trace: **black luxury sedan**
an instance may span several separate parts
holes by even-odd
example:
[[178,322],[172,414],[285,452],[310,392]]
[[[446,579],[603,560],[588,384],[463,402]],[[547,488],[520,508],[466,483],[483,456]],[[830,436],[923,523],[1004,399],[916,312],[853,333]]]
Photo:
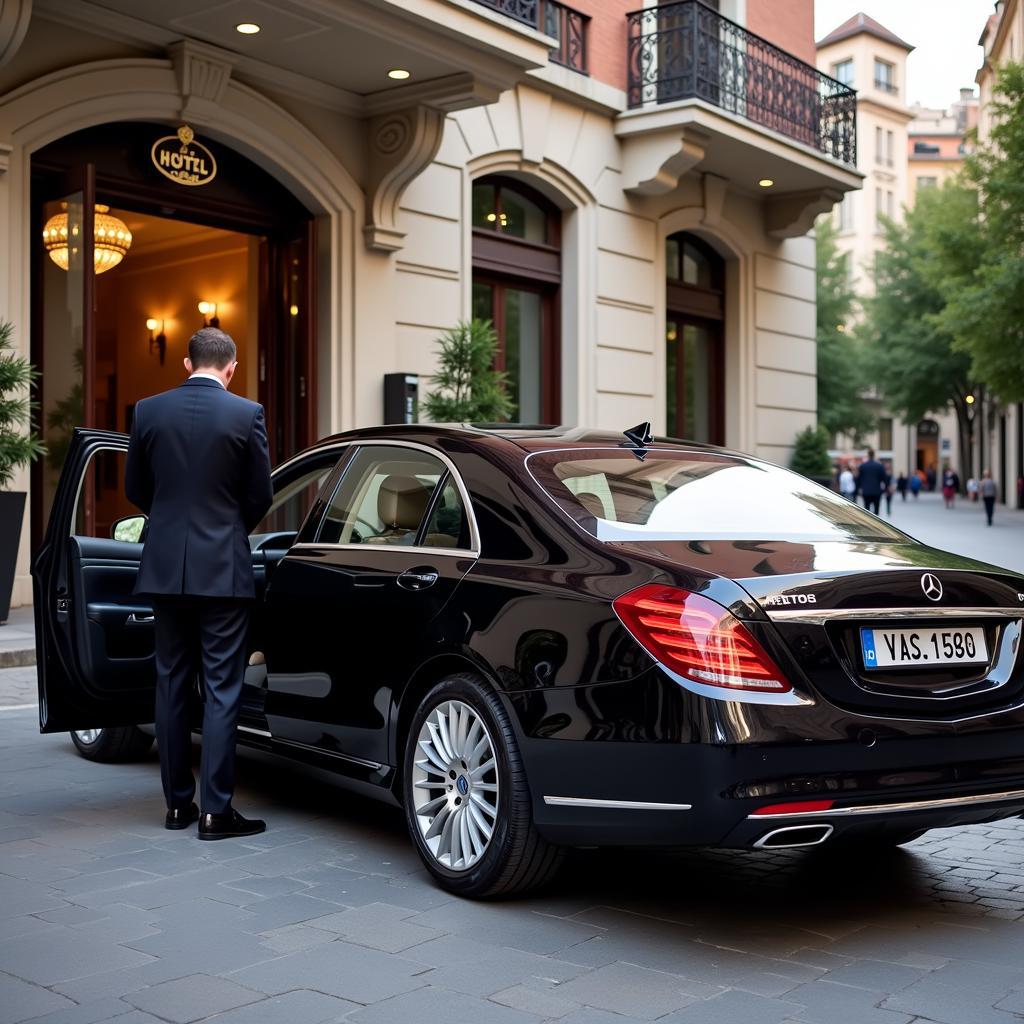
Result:
[[[250,539],[258,591],[238,742],[331,770],[346,786],[402,806],[413,843],[439,884],[460,895],[485,896],[527,890],[553,875],[565,847],[577,845],[707,845],[772,849],[823,845],[870,849],[905,842],[930,828],[998,819],[1024,811],[1024,665],[1020,656],[1024,579],[1004,570],[924,546],[858,506],[786,470],[732,451],[652,437],[642,426],[618,435],[577,429],[419,425],[365,429],[331,437],[276,468],[274,507]],[[46,538],[34,565],[41,731],[69,731],[83,756],[113,762],[150,749],[154,689],[152,610],[133,593],[144,518],[126,515],[120,488],[126,435],[79,429],[56,490]]]

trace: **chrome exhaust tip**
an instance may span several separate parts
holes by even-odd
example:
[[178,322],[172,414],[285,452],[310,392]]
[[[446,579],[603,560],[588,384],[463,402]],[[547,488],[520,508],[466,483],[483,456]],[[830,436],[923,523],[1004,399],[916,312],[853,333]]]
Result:
[[784,849],[814,846],[825,842],[833,833],[833,826],[826,824],[812,824],[789,826],[772,830],[761,837],[753,844],[756,849]]

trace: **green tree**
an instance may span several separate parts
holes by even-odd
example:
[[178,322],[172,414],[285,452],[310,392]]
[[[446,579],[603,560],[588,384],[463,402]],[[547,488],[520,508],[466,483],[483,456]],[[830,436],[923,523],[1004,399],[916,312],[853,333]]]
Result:
[[989,142],[966,161],[966,179],[975,188],[978,214],[972,226],[976,236],[971,247],[975,258],[966,266],[955,248],[944,249],[956,273],[947,273],[938,284],[947,300],[939,321],[952,338],[955,348],[970,355],[973,374],[1006,402],[1024,401],[1024,174],[1024,65],[1016,63],[1004,66],[998,74],[994,100],[989,111],[993,125]]
[[29,389],[39,375],[29,362],[14,352],[13,324],[0,320],[0,488],[9,486],[17,469],[36,459],[46,451],[43,444],[28,427],[34,404],[30,401]]
[[829,435],[824,427],[820,426],[808,427],[797,434],[790,466],[794,471],[812,479],[831,480],[832,474],[832,462],[828,452]]
[[432,379],[435,387],[425,398],[424,405],[427,416],[432,422],[496,422],[508,420],[514,407],[506,388],[507,374],[494,369],[498,340],[491,321],[474,319],[467,322],[460,322],[439,338],[439,369]]
[[848,433],[858,440],[873,426],[874,418],[862,396],[869,387],[863,347],[850,328],[856,300],[848,281],[847,266],[849,255],[840,252],[836,244],[836,230],[829,215],[819,219],[816,227],[817,303],[817,395],[818,421],[830,434]]
[[963,457],[962,475],[971,476],[970,456],[971,406],[966,399],[978,391],[972,376],[970,355],[956,349],[945,320],[947,280],[964,276],[965,270],[978,256],[977,206],[975,190],[956,179],[936,189],[919,190],[914,208],[909,210],[902,224],[884,220],[885,247],[876,255],[875,272],[876,294],[865,302],[864,332],[868,339],[870,360],[879,391],[893,410],[911,422],[954,406]]

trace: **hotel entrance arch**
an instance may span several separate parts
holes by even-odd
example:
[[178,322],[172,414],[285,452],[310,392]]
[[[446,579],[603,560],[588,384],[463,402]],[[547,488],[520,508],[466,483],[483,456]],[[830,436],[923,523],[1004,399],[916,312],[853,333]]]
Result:
[[39,392],[41,428],[51,453],[33,472],[33,533],[38,543],[71,427],[78,424],[121,431],[130,429],[134,403],[180,382],[188,338],[204,323],[224,328],[239,344],[240,367],[232,389],[266,405],[272,459],[277,462],[312,442],[317,435],[315,298],[316,223],[310,211],[261,167],[223,143],[205,139],[191,127],[153,122],[118,122],[76,131],[36,151],[31,157],[31,310],[32,358],[42,371]]

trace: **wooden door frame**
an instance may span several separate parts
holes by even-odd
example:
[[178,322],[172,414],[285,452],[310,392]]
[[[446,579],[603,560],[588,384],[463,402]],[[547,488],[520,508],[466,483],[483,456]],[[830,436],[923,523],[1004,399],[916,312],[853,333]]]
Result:
[[[676,382],[666,381],[666,389],[674,387],[676,400],[676,423],[666,425],[670,436],[685,437],[680,428],[686,409],[685,392],[686,388],[685,365],[682,355],[684,340],[684,328],[688,325],[708,331],[711,356],[709,363],[709,436],[705,441],[717,445],[724,445],[724,394],[725,390],[724,323],[719,319],[698,317],[689,312],[669,308],[666,312],[666,322],[675,322],[677,326],[677,343]],[[696,437],[686,439],[697,441]]]

